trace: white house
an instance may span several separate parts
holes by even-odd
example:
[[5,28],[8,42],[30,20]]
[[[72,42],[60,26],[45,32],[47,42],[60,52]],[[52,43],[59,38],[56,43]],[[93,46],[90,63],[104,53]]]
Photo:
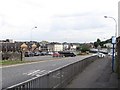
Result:
[[111,43],[108,43],[104,44],[104,46],[112,48],[112,44]]
[[76,49],[79,45],[79,43],[70,43],[70,50],[72,51],[76,51]]
[[53,52],[54,51],[63,51],[63,44],[59,43],[53,43],[55,42],[47,44],[48,51],[52,52],[51,51]]
[[63,49],[64,51],[69,50],[69,43],[65,42],[63,44]]

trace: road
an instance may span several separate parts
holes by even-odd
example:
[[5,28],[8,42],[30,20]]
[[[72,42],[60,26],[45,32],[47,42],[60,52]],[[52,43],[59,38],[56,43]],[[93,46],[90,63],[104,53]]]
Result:
[[78,56],[74,57],[60,58],[51,60],[47,60],[38,62],[31,63],[29,64],[25,64],[16,66],[15,64],[15,66],[7,67],[3,67],[2,70],[2,87],[3,89],[10,86],[14,85],[27,80],[38,76],[51,71],[52,70],[57,69],[55,68],[59,68],[67,64],[68,64],[79,61],[87,57],[89,57],[93,55],[89,55],[87,56]]

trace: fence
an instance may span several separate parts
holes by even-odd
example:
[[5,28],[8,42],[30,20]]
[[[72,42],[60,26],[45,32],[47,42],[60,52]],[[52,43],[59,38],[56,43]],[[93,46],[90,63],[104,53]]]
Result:
[[79,73],[83,71],[86,66],[87,66],[92,62],[97,59],[97,56],[92,56],[90,57],[89,57],[77,62],[69,64],[70,65],[66,65],[60,68],[57,68],[57,69],[43,75],[38,77],[36,77],[21,83],[15,85],[7,88],[4,90],[8,89],[7,90],[11,89],[14,90],[20,90],[24,89],[31,90],[37,88],[39,88],[39,90],[43,88],[63,88]]

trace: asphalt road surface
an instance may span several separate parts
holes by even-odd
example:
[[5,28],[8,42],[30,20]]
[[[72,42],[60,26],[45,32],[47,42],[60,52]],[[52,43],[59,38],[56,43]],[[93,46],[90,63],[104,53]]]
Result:
[[32,63],[19,65],[4,67],[2,67],[2,87],[3,89],[8,87],[19,83],[27,80],[38,76],[51,71],[57,68],[59,68],[67,64],[68,64],[79,61],[87,57],[89,57],[93,55],[89,55],[87,56],[78,56],[74,57],[58,58],[54,58],[53,60],[49,60],[45,59],[47,60]]

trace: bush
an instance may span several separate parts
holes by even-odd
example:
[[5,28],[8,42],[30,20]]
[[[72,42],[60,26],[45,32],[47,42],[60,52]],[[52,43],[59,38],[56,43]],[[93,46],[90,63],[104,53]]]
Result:
[[2,60],[20,60],[21,54],[16,52],[6,52],[2,53]]
[[90,48],[89,47],[84,45],[84,46],[81,47],[81,52],[91,51],[90,50]]

